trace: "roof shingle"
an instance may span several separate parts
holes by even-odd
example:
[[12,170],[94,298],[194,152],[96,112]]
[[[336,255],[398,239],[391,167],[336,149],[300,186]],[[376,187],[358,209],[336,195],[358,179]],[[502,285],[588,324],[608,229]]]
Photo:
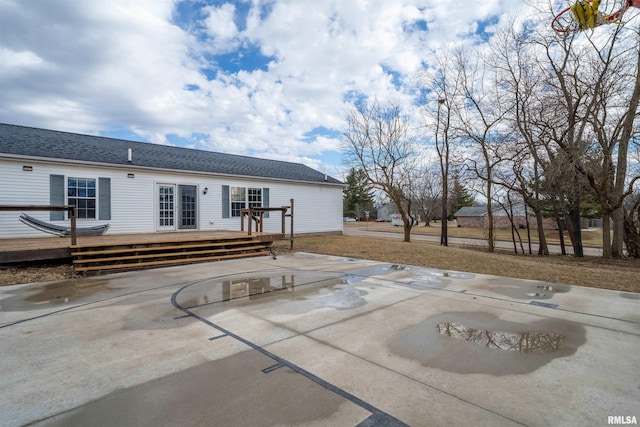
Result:
[[[330,184],[342,184],[340,181],[302,164],[169,146],[41,129],[0,123],[0,153],[25,156],[117,165],[156,168],[172,170],[200,172],[234,176],[244,176]],[[132,161],[128,162],[128,149],[132,149]]]

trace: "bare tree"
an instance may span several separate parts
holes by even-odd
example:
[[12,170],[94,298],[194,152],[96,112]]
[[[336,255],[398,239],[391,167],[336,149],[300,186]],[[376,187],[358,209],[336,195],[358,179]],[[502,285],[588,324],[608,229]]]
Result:
[[346,127],[343,131],[343,141],[346,162],[352,167],[362,170],[367,179],[373,186],[386,194],[396,207],[403,220],[405,242],[410,242],[410,235],[413,224],[412,214],[412,203],[411,174],[416,167],[419,156],[419,147],[417,146],[415,129],[397,104],[382,106],[376,101],[367,105],[363,103],[347,110]]
[[[502,95],[510,104],[506,118],[516,135],[510,148],[511,170],[510,179],[501,179],[501,184],[518,193],[535,216],[538,236],[538,255],[548,255],[549,251],[545,235],[543,210],[544,202],[541,189],[546,156],[543,142],[545,135],[545,122],[542,118],[548,115],[548,106],[552,104],[553,98],[549,99],[544,90],[544,75],[540,72],[537,59],[532,51],[532,46],[525,31],[516,31],[512,25],[497,34],[492,43],[492,62],[497,69]],[[528,220],[526,232],[530,232]]]
[[489,252],[493,252],[495,248],[494,218],[492,205],[493,201],[494,169],[502,160],[500,153],[505,143],[511,140],[508,130],[504,125],[504,117],[507,111],[507,107],[501,97],[494,68],[490,66],[480,58],[473,58],[460,49],[454,57],[457,71],[461,74],[461,82],[463,91],[468,108],[462,109],[457,111],[459,122],[459,131],[469,143],[468,147],[473,154],[467,159],[468,168],[483,184],[483,193],[487,199],[488,243]]
[[440,182],[441,177],[434,169],[432,164],[424,167],[422,173],[414,179],[413,185],[414,197],[414,210],[421,216],[424,221],[424,226],[430,226],[430,221],[441,207],[442,201],[441,192],[442,188]]
[[454,67],[449,58],[455,53],[445,50],[442,54],[436,56],[436,69],[425,71],[423,75],[423,83],[432,95],[427,98],[427,102],[423,106],[423,111],[428,128],[433,126],[433,131],[435,146],[437,152],[440,169],[441,193],[441,227],[440,244],[448,247],[448,226],[447,219],[449,215],[449,181],[451,165],[453,143],[455,139],[453,122],[456,111],[462,108],[463,97],[461,75]]
[[[624,199],[631,193],[627,189],[627,157],[630,140],[638,135],[636,117],[640,100],[640,38],[637,32],[625,31],[618,28],[603,42],[600,38],[599,43],[592,41],[592,54],[581,71],[588,76],[594,76],[598,81],[590,86],[589,98],[593,101],[587,115],[591,128],[590,141],[594,141],[594,149],[587,151],[587,161],[581,171],[587,178],[600,204],[603,222],[603,257],[623,258],[624,215],[623,208]],[[610,219],[613,223],[613,244],[611,240]]]

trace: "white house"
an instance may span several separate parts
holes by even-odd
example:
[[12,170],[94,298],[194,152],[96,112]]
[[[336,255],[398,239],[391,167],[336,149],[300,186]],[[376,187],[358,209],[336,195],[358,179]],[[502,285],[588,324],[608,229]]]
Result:
[[[77,207],[78,227],[109,224],[108,234],[139,233],[204,230],[240,230],[240,209],[248,207],[275,207],[288,206],[293,198],[295,202],[295,233],[342,232],[342,182],[304,165],[300,164],[145,143],[4,124],[0,124],[0,205],[73,205]],[[18,221],[20,212],[0,212],[0,238],[45,237],[44,233]],[[34,217],[57,225],[69,225],[66,212],[28,212]],[[264,224],[264,232],[281,232],[281,219],[278,213],[271,212]]]

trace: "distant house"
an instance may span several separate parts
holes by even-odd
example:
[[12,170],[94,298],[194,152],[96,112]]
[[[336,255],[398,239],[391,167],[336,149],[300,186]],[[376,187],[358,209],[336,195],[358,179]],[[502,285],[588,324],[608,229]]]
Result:
[[[288,206],[293,198],[295,202],[295,233],[342,232],[342,182],[301,164],[85,135],[4,124],[0,124],[0,205],[73,205],[77,207],[78,227],[92,226],[109,223],[109,234],[207,230],[240,230],[240,209],[248,207],[275,207]],[[18,221],[19,212],[0,212],[0,238],[43,237],[47,235]],[[65,212],[30,212],[37,219],[59,225],[68,225],[69,221]],[[281,215],[273,214],[265,220],[264,232],[281,230]]]
[[382,219],[385,221],[390,222],[393,214],[397,213],[397,208],[391,203],[384,203],[376,208],[377,215],[377,219]]
[[[456,221],[458,227],[473,228],[488,228],[487,206],[471,206],[469,207],[463,207],[455,213]],[[511,222],[509,221],[508,212],[502,207],[497,206],[493,208],[494,224],[494,228],[511,228]],[[523,204],[520,203],[513,206],[513,222],[516,227],[522,228],[526,228],[527,218]],[[547,218],[543,218],[543,225],[545,229],[557,229],[556,223],[553,219]],[[528,219],[530,228],[537,229],[537,223],[534,216],[529,214]]]

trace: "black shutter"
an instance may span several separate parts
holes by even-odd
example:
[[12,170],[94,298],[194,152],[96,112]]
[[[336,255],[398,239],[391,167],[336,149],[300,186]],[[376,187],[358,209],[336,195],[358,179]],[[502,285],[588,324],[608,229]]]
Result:
[[98,178],[98,210],[99,220],[111,220],[111,197],[110,178]]
[[[50,205],[61,206],[65,206],[65,188],[64,175],[50,175]],[[65,211],[50,211],[50,220],[65,220]]]
[[229,186],[227,185],[222,185],[222,218],[230,218],[230,213]]
[[[266,208],[270,207],[269,202],[269,188],[263,188],[262,191],[262,207]],[[264,218],[269,218],[269,212],[265,212],[264,214]]]

